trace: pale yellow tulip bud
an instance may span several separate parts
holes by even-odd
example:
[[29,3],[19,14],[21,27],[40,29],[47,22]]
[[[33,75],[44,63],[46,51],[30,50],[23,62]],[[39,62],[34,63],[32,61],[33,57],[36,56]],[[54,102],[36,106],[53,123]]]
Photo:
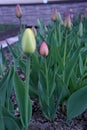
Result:
[[24,33],[22,39],[22,48],[25,53],[31,53],[35,52],[36,46],[36,40],[33,32],[32,29],[28,28],[27,28]]

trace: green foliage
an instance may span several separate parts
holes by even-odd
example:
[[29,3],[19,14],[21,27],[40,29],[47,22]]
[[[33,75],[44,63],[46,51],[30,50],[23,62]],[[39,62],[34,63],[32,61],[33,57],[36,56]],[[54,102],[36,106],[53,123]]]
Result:
[[[49,55],[45,58],[41,58],[42,60],[39,59],[40,64],[40,68],[39,83],[38,87],[39,89],[39,100],[42,110],[44,114],[49,120],[53,120],[55,118],[55,114],[57,110],[59,103],[64,101],[67,100],[68,100],[73,93],[78,91],[81,87],[82,88],[87,85],[87,72],[86,74],[87,70],[87,48],[85,42],[87,42],[83,39],[84,35],[84,33],[82,37],[79,37],[78,32],[79,24],[73,26],[72,29],[62,27],[64,26],[62,25],[61,25],[59,21],[56,20],[56,22],[52,22],[47,26],[46,33],[44,26],[45,26],[42,22],[38,24],[43,26],[39,26],[39,31],[37,37],[39,37],[37,40],[39,43],[38,39],[40,38],[40,42],[41,41],[45,40],[48,45],[49,49]],[[76,112],[74,116],[76,116],[82,113],[79,113],[77,115],[76,114]],[[45,66],[45,62],[46,60],[47,67]],[[81,112],[85,110],[82,108],[83,109]],[[48,87],[48,91],[47,93],[47,89]],[[68,111],[67,109],[67,113],[69,113]],[[73,118],[72,116],[70,119]],[[83,28],[85,26],[84,24]],[[69,105],[70,101],[68,104]],[[52,75],[52,79],[51,77]]]
[[[20,113],[21,121],[23,125],[24,128],[26,125],[27,125],[31,118],[32,110],[30,98],[28,94],[29,93],[26,93],[27,88],[26,87],[26,86],[23,82],[19,77],[17,73],[15,71],[14,76],[14,88],[16,96],[19,109]],[[27,102],[28,100],[28,107],[26,107]],[[28,97],[29,98],[26,98],[26,94]],[[25,118],[29,117],[28,118],[28,119]],[[27,110],[27,115],[26,113]]]
[[[23,53],[21,46],[21,39],[23,34],[23,30],[20,31],[22,31],[20,37],[19,35],[19,40],[16,44],[11,46],[7,42],[9,51],[14,60],[14,64],[9,67],[9,66],[6,59],[3,48],[1,46],[0,55],[0,73],[1,77],[0,84],[0,123],[1,121],[0,129],[5,130],[5,129],[10,130],[14,129],[17,130],[27,130],[28,128],[28,124],[32,116],[32,107],[31,98],[37,98],[42,110],[42,111],[44,115],[48,120],[53,121],[55,118],[58,107],[60,103],[62,104],[67,101],[66,108],[67,106],[67,119],[70,120],[75,117],[82,113],[87,107],[87,103],[86,102],[87,98],[86,94],[87,84],[87,29],[86,31],[87,25],[87,19],[84,18],[83,21],[78,20],[74,22],[72,27],[71,28],[63,26],[58,19],[54,22],[52,21],[46,26],[43,21],[38,20],[38,26],[36,40],[38,44],[37,43],[37,48],[35,53],[28,56],[29,55]],[[20,116],[21,117],[15,117],[14,112],[10,98],[12,90],[13,88],[14,90],[19,110]],[[44,57],[40,55],[38,51],[40,46],[44,40],[47,44],[49,51],[49,52],[48,56]],[[18,72],[19,68],[25,77],[24,81],[22,81],[21,76]],[[5,73],[5,69],[6,67],[7,71]],[[80,26],[80,22],[82,22],[81,24]]]
[[87,90],[87,86],[84,86],[84,87],[78,90],[71,95],[68,100],[67,107],[67,119],[69,119],[69,120],[79,115],[83,112],[84,112],[84,111],[87,107],[87,92],[86,94]]

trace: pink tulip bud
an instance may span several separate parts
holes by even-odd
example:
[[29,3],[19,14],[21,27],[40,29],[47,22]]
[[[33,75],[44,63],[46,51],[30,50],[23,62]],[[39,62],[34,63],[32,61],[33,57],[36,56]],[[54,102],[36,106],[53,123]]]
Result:
[[66,18],[64,22],[64,26],[70,28],[71,28],[72,24],[70,16],[70,14],[67,14]]
[[57,9],[55,7],[52,14],[52,20],[55,21],[57,20]]
[[47,56],[49,52],[48,47],[45,41],[43,41],[40,47],[40,50],[39,51],[42,56],[46,57]]
[[17,18],[21,18],[22,16],[22,12],[21,8],[19,4],[17,4],[16,7],[16,14]]

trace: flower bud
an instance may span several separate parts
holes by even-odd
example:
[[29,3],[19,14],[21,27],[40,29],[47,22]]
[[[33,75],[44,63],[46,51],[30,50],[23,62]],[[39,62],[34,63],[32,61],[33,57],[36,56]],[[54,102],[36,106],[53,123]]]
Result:
[[23,34],[22,41],[22,48],[25,53],[33,53],[35,51],[36,47],[36,42],[35,37],[33,31],[29,28],[27,28]]
[[54,8],[52,16],[52,20],[55,21],[56,21],[58,16],[57,15],[57,10],[58,9]]
[[22,12],[21,8],[19,4],[17,4],[16,7],[16,14],[17,18],[21,18],[22,16]]
[[64,23],[64,27],[66,27],[71,28],[72,24],[70,16],[70,14],[68,14],[65,19]]
[[45,41],[43,41],[40,47],[40,50],[39,51],[41,55],[46,57],[47,56],[49,52],[48,47]]

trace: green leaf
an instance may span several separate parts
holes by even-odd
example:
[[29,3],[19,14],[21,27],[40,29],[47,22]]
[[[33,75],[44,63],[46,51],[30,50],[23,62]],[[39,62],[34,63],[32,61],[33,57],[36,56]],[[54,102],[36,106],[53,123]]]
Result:
[[81,54],[79,56],[79,66],[81,75],[83,75],[84,72],[83,61]]
[[2,60],[2,65],[6,67],[8,66],[7,63],[6,59],[3,48],[1,47]]
[[[32,87],[32,91],[34,89],[34,91],[37,91],[38,81],[39,80],[40,64],[39,65],[38,54],[36,53],[32,55],[32,59],[31,59],[31,67],[32,69],[31,69],[30,80],[31,82],[30,82]],[[32,92],[33,92],[33,91]]]
[[14,58],[17,58],[18,57],[13,49],[11,45],[10,46],[8,42],[7,41],[8,48]]
[[26,87],[24,83],[19,77],[16,71],[14,74],[14,79],[13,80],[14,84],[14,88],[16,96],[19,109],[20,113],[21,120],[24,126],[26,125],[26,108],[27,110],[28,109],[27,118],[28,116],[27,124],[28,124],[31,118],[32,112],[32,106],[31,102],[30,97],[27,99],[28,101],[28,108],[27,108],[26,107],[25,103],[26,105],[26,101],[25,97],[26,93],[25,94],[26,90],[25,91]]
[[5,130],[4,119],[3,118],[2,109],[0,107],[0,130]]
[[77,48],[75,52],[74,51],[73,55],[70,60],[66,63],[64,73],[64,81],[67,86],[68,86],[70,78],[73,72],[73,70],[75,66],[79,55],[80,49],[80,48],[81,47]]
[[84,87],[78,90],[71,95],[68,100],[67,107],[67,119],[70,120],[75,117],[79,115],[83,112],[84,112],[84,111],[87,107],[87,86]]
[[20,129],[15,121],[16,120],[11,119],[13,118],[8,117],[4,117],[4,119],[5,125],[7,130],[20,130]]
[[[14,125],[14,128],[17,128],[14,130],[21,130],[22,126],[21,121],[20,123],[20,118],[18,118],[12,115],[6,108],[1,105],[0,106],[0,111],[2,112],[2,116],[4,123],[4,125],[8,128],[10,128],[7,130],[11,130],[9,129],[13,130],[11,129]],[[8,126],[8,124],[9,124],[9,125]]]
[[4,106],[6,102],[6,100],[9,100],[12,88],[12,82],[13,72],[13,68],[10,68],[10,69],[7,73],[3,78],[0,83],[0,100],[2,105]]

